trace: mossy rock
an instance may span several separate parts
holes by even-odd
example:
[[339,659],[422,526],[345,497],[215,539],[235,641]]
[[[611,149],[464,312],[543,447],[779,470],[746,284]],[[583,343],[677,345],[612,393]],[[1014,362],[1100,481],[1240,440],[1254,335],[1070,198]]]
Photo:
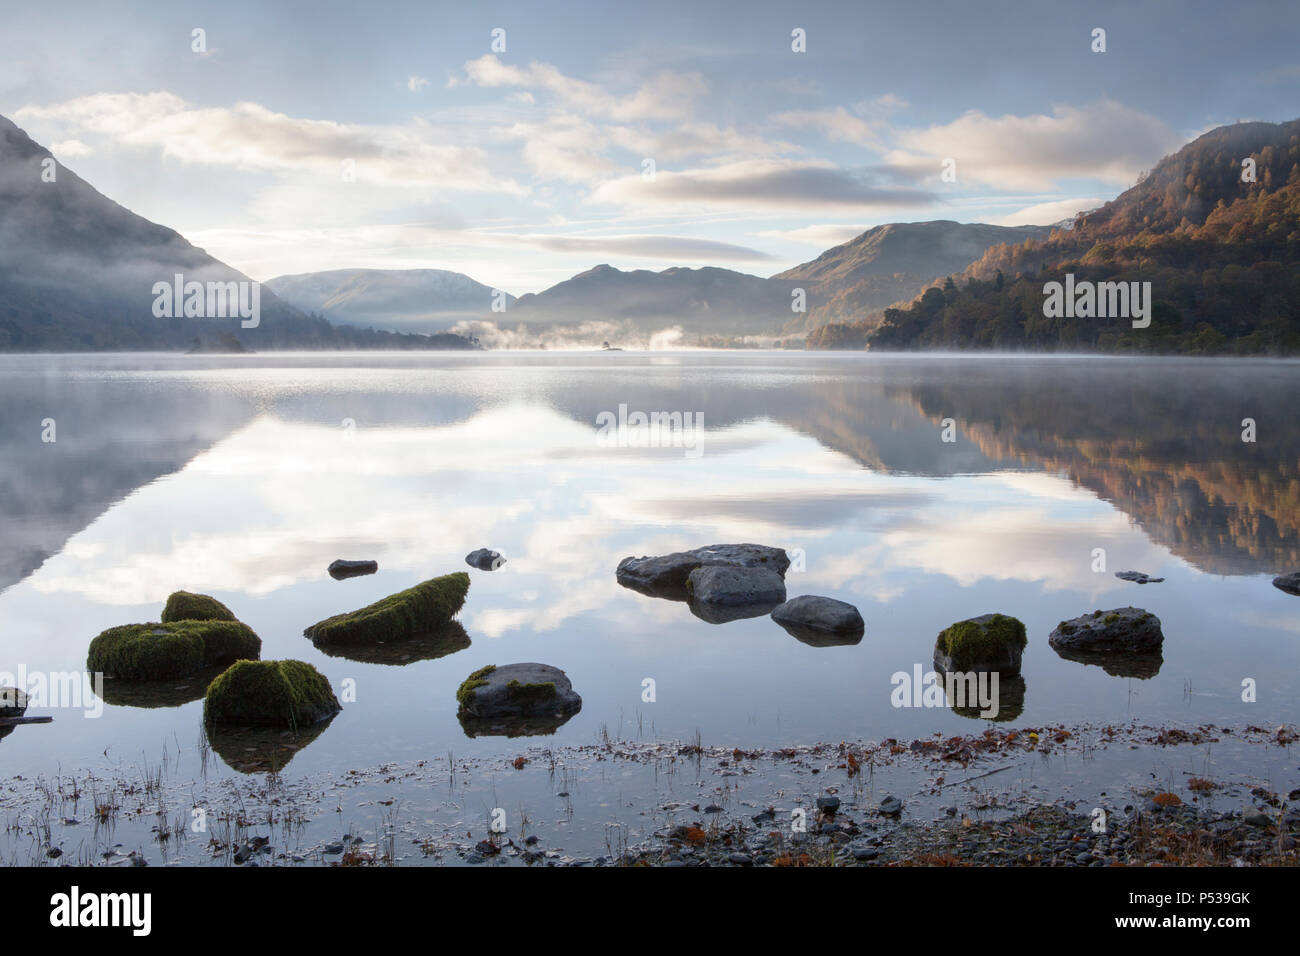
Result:
[[482,718],[521,717],[550,719],[570,716],[581,709],[581,700],[563,671],[550,665],[534,663],[519,663],[500,666],[489,665],[470,674],[457,691],[459,714]]
[[476,688],[488,685],[487,677],[496,669],[496,665],[487,665],[472,673],[459,687],[456,694],[457,701],[462,709],[473,702],[473,694]]
[[186,676],[207,667],[214,667],[242,659],[255,659],[260,656],[261,640],[247,625],[237,621],[188,619],[164,623],[130,624],[109,628],[91,641],[86,668],[92,673],[101,672],[107,677],[128,680],[164,680]]
[[1153,676],[1158,671],[1164,636],[1159,618],[1144,609],[1129,606],[1107,610],[1098,610],[1060,623],[1049,636],[1049,645],[1065,658],[1075,660],[1096,655],[1133,655],[1146,659],[1131,661],[1133,669],[1140,672],[1132,676]]
[[210,596],[183,591],[177,591],[169,596],[162,614],[161,621],[167,623],[186,620],[205,621],[237,621],[236,616],[221,602]]
[[305,629],[304,634],[319,645],[344,644],[367,644],[404,639],[433,631],[446,624],[463,606],[470,582],[468,572],[454,572],[427,581],[356,611],[333,616]]
[[1019,674],[1023,650],[1028,645],[1025,625],[1016,618],[996,613],[985,615],[954,623],[939,634],[935,644],[934,659],[937,670],[945,672],[990,671],[996,670],[1002,673]]
[[341,707],[327,679],[309,663],[293,660],[276,661],[238,661],[211,682],[207,690],[204,709],[205,722],[216,724],[285,726],[293,728],[310,726],[337,714]]

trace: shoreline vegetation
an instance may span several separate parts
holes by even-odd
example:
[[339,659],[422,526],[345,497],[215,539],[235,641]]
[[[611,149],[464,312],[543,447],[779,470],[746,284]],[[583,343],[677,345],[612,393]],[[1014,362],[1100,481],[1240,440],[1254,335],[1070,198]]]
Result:
[[[613,738],[604,727],[596,744],[523,748],[490,756],[431,758],[287,779],[277,767],[253,761],[236,777],[209,778],[210,745],[202,735],[194,751],[174,750],[153,767],[12,778],[0,797],[9,824],[0,842],[6,864],[140,866],[155,864],[286,866],[486,865],[621,866],[1290,866],[1300,863],[1300,791],[1276,781],[1261,786],[1256,775],[1211,770],[1107,789],[1093,803],[1059,782],[1044,794],[1046,775],[1017,780],[1013,771],[1033,762],[1099,760],[1104,753],[1192,748],[1202,755],[1242,749],[1289,748],[1300,738],[1293,726],[1229,728],[1133,724],[995,728],[966,736],[817,744],[754,750],[664,740],[649,742]],[[628,815],[635,823],[611,822],[598,797],[584,805],[574,794],[604,781],[612,764],[625,782],[642,773],[655,780]],[[527,802],[510,803],[514,824],[494,833],[476,807],[506,783],[531,777],[534,789]],[[559,803],[570,823],[594,811],[604,832],[580,850],[561,846],[578,836],[572,826],[549,824],[545,800]],[[435,819],[420,795],[464,812]],[[187,832],[196,807],[210,823],[206,835]],[[200,768],[195,779],[184,778],[182,761],[197,754]]]

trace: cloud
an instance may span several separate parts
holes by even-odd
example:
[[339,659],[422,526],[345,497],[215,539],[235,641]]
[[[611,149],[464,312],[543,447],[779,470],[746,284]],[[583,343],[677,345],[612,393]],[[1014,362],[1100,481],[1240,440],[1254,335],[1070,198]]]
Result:
[[885,161],[938,176],[942,159],[955,159],[958,182],[977,182],[1005,190],[1048,190],[1060,179],[1086,177],[1126,185],[1132,183],[1139,172],[1182,145],[1182,138],[1161,120],[1108,99],[1083,107],[1058,106],[1049,114],[990,116],[973,109],[950,123],[897,133],[893,139],[899,148],[886,155]]
[[1041,203],[1029,206],[1001,218],[996,224],[1009,226],[1028,225],[1051,225],[1066,219],[1072,219],[1077,213],[1089,211],[1103,205],[1106,200],[1095,198],[1077,198]]
[[228,166],[239,169],[275,172],[314,172],[340,181],[345,163],[350,163],[357,181],[390,186],[420,186],[522,195],[524,191],[513,179],[492,174],[485,151],[473,145],[446,145],[447,135],[425,123],[414,122],[405,126],[365,126],[291,117],[252,102],[240,102],[229,108],[196,108],[173,94],[161,92],[145,94],[94,94],[47,107],[29,106],[16,111],[21,120],[36,119],[106,136],[119,143],[160,149],[164,157],[188,164]]
[[665,259],[675,261],[774,261],[774,256],[752,248],[714,240],[674,236],[648,235],[573,236],[497,234],[482,234],[509,244],[525,245],[554,252],[622,255],[650,259]]
[[871,227],[864,224],[814,224],[808,226],[786,230],[764,230],[756,234],[762,237],[804,243],[823,249],[846,242],[858,236]]
[[417,92],[422,88],[430,86],[430,81],[425,77],[413,74],[409,76],[406,82],[407,87],[410,92]]
[[831,142],[845,142],[879,148],[880,141],[874,126],[843,108],[837,107],[831,110],[795,111],[778,114],[772,118],[777,123],[796,128],[812,130]]
[[76,139],[70,139],[64,141],[53,143],[50,148],[53,154],[64,159],[68,159],[86,156],[92,154],[92,149],[83,142]]
[[601,85],[567,76],[553,65],[535,61],[524,68],[506,64],[493,54],[486,54],[464,65],[465,81],[453,78],[450,85],[458,85],[462,82],[483,87],[517,87],[546,91],[567,108],[621,122],[650,119],[669,120],[690,116],[696,98],[704,93],[706,86],[701,75],[694,73],[687,74],[662,71],[652,77],[631,94],[621,97],[607,92]]
[[929,205],[936,201],[932,194],[915,188],[893,186],[867,170],[848,170],[823,161],[751,160],[677,172],[660,171],[652,180],[639,175],[622,177],[600,185],[591,196],[593,202],[637,207],[676,206],[780,210],[840,209],[879,210]]

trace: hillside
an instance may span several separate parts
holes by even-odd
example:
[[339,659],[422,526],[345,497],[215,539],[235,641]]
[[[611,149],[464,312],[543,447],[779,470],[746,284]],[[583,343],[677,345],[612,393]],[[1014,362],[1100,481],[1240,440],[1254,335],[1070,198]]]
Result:
[[[864,322],[831,325],[809,336],[809,347],[1054,349],[1206,354],[1293,354],[1300,351],[1300,122],[1244,123],[1214,129],[1158,163],[1139,183],[1099,209],[1079,217],[1072,230],[1055,230],[1048,239],[993,247],[960,274],[930,288],[907,308],[887,310],[878,329]],[[1150,282],[1153,302],[1150,328],[1134,329],[1128,319],[1044,316],[1044,284],[1063,281],[1068,273],[1077,281]],[[1242,160],[1255,160],[1255,181],[1242,181]]]
[[685,344],[695,344],[703,336],[777,335],[791,316],[791,292],[800,282],[760,277],[721,268],[671,268],[658,272],[645,270],[623,271],[603,263],[539,293],[521,296],[511,311],[511,320],[534,326],[575,326],[584,323],[622,323],[644,333],[679,326],[685,334]]
[[1011,227],[943,220],[917,223],[892,223],[874,227],[850,241],[826,251],[813,260],[776,275],[772,278],[812,284],[810,288],[818,293],[819,303],[796,325],[807,331],[826,324],[851,320],[919,295],[932,280],[963,269],[997,245],[1047,238],[1052,228],[1048,226]]
[[102,195],[4,117],[0,117],[0,351],[185,349],[233,335],[243,347],[258,350],[281,348],[472,348],[472,342],[457,336],[423,337],[336,328],[323,318],[310,316],[279,299],[270,289],[261,288],[258,326],[243,329],[240,318],[154,317],[155,283],[172,283],[178,273],[187,282],[209,283],[252,282],[247,277],[192,245],[175,231],[142,218]]
[[[428,333],[448,330],[463,320],[490,320],[499,316],[491,311],[495,290],[461,273],[432,269],[391,270],[373,269],[344,269],[276,277],[264,284],[288,303],[304,311],[318,313],[337,324],[370,327],[395,331]],[[503,293],[502,299],[507,308],[514,303],[515,297]]]

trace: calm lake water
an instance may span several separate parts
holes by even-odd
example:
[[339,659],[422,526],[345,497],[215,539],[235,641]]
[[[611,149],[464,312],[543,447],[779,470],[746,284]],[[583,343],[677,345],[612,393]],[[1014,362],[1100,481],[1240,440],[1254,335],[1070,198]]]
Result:
[[[603,734],[747,747],[978,732],[989,724],[944,708],[895,708],[890,675],[929,667],[936,634],[953,621],[996,610],[1026,622],[1023,710],[1015,724],[1127,721],[1268,725],[1295,720],[1300,677],[1300,600],[1271,587],[1271,576],[1300,567],[1300,364],[1277,361],[885,356],[756,352],[544,353],[358,354],[0,356],[0,671],[83,671],[89,640],[110,625],[156,620],[168,593],[181,588],[216,595],[263,638],[263,657],[305,659],[357,698],[291,759],[286,777],[444,755],[509,752],[539,741],[468,736],[456,719],[456,686],[481,665],[537,660],[565,669],[584,703],[547,743],[589,744]],[[620,558],[742,540],[783,547],[803,560],[787,577],[789,594],[825,594],[856,604],[868,625],[861,643],[823,648],[799,642],[765,616],[714,625],[686,606],[623,589],[613,575]],[[170,740],[189,748],[201,733],[201,683],[160,701],[111,692],[97,720],[58,710],[52,725],[21,727],[0,742],[0,772],[29,776],[150,758]],[[461,619],[470,644],[377,663],[325,655],[301,635],[305,626],[465,565],[465,553],[485,546],[508,559],[497,572],[475,571]],[[1132,603],[1159,616],[1166,638],[1158,673],[1146,680],[1059,658],[1046,639],[1059,620]],[[692,413],[703,428],[664,448],[611,441],[597,423],[618,410]],[[325,570],[334,558],[377,559],[378,574],[335,582]],[[223,761],[256,765],[248,745],[213,743]],[[1142,587],[1113,576],[1131,568],[1166,578]],[[1242,703],[1243,679],[1257,682],[1257,701]],[[1256,442],[1241,440],[1245,418],[1255,420]],[[655,702],[642,700],[645,679],[655,681]]]

